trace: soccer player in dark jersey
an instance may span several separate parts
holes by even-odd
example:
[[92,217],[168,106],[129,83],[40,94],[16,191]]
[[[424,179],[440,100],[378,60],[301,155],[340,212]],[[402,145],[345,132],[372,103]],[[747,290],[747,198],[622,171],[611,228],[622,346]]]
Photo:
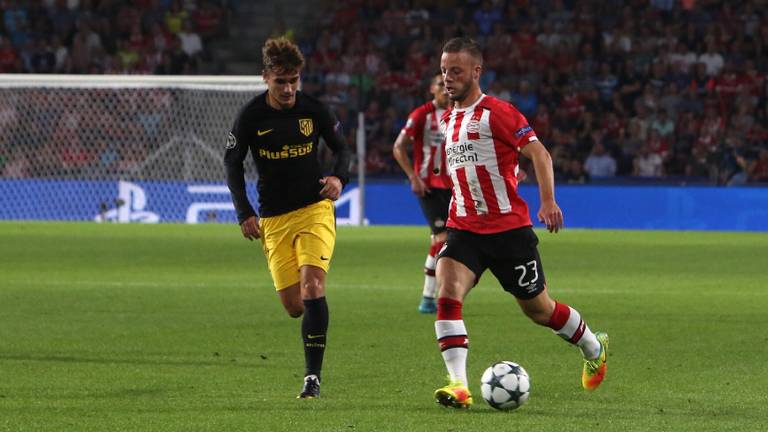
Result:
[[[406,124],[398,136],[393,147],[394,157],[408,177],[413,192],[418,196],[420,205],[432,232],[430,248],[424,266],[425,278],[421,302],[417,310],[422,313],[435,313],[437,309],[435,301],[436,293],[435,270],[437,252],[441,249],[446,237],[446,223],[448,215],[448,207],[451,194],[451,181],[445,168],[444,139],[439,127],[439,120],[449,103],[448,95],[445,91],[442,74],[438,72],[431,80],[430,89],[433,99],[415,109],[410,113]],[[413,162],[409,159],[407,147],[412,146]]]
[[466,296],[477,283],[486,269],[490,269],[505,291],[513,295],[522,311],[535,323],[551,328],[555,333],[580,349],[583,356],[582,387],[592,391],[601,384],[606,372],[607,333],[592,333],[577,310],[550,297],[527,205],[517,193],[520,154],[532,160],[542,202],[536,217],[552,232],[557,232],[563,225],[563,213],[555,201],[552,158],[523,115],[511,104],[482,93],[479,82],[482,66],[482,52],[477,43],[468,38],[455,38],[445,44],[441,58],[441,67],[447,91],[454,105],[440,118],[446,139],[446,162],[453,185],[446,244],[439,254],[436,272],[439,295],[435,331],[451,383],[435,391],[436,402],[446,406],[464,408],[472,404],[466,372],[466,364],[469,347],[467,332],[462,315],[462,307]]
[[[227,141],[225,159],[228,183],[243,236],[250,240],[261,239],[274,285],[285,309],[292,318],[303,316],[301,327],[305,356],[305,378],[299,398],[314,398],[320,395],[321,371],[325,349],[329,315],[325,294],[325,281],[334,249],[336,232],[334,200],[338,199],[348,179],[349,150],[341,133],[339,122],[324,104],[298,90],[304,58],[298,47],[285,38],[268,39],[262,50],[264,67],[263,76],[269,90],[254,98],[240,110]],[[252,207],[246,194],[243,162],[250,150],[259,175],[257,186],[259,206],[258,214]],[[318,145],[322,137],[335,156],[335,165],[330,175],[323,175],[318,157]]]

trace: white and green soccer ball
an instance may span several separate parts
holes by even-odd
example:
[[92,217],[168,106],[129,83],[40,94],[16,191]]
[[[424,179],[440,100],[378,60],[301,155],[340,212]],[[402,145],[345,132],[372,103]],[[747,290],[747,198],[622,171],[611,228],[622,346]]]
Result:
[[512,410],[518,408],[528,400],[530,392],[530,378],[526,370],[521,366],[516,363],[509,361],[502,361],[494,364],[486,369],[481,378],[481,390],[483,399],[492,407],[499,410]]

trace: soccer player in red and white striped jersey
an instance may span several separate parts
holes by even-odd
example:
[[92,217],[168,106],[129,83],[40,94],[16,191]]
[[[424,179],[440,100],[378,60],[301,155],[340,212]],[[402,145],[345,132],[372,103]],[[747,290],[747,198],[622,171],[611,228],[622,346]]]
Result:
[[[410,114],[406,124],[398,136],[393,147],[393,154],[396,160],[408,177],[413,192],[418,196],[420,205],[432,232],[430,248],[424,266],[425,278],[421,301],[418,310],[423,313],[436,313],[436,292],[435,269],[437,252],[441,249],[446,237],[446,224],[448,217],[448,206],[451,195],[451,181],[447,174],[444,155],[445,140],[440,128],[439,121],[450,102],[444,88],[442,74],[439,73],[432,77],[430,88],[433,99],[413,110]],[[413,158],[413,166],[408,158],[408,146],[412,146]]]
[[513,295],[524,313],[537,324],[549,327],[557,334],[580,348],[584,358],[582,385],[586,390],[594,390],[602,382],[606,369],[607,334],[592,332],[575,309],[552,299],[549,295],[537,246],[539,240],[533,230],[527,205],[517,193],[518,160],[521,154],[533,161],[542,204],[536,216],[554,234],[563,226],[563,213],[555,201],[553,168],[550,154],[539,140],[523,115],[511,104],[482,93],[479,82],[482,66],[482,51],[476,42],[468,38],[453,38],[445,44],[441,58],[441,67],[446,89],[454,105],[442,116],[441,123],[446,139],[446,165],[452,181],[452,196],[449,215],[447,241],[438,256],[436,275],[439,293],[435,330],[451,383],[435,392],[437,403],[458,408],[470,407],[472,400],[467,384],[466,364],[469,341],[462,315],[462,308],[465,297],[476,284],[484,271],[489,268],[505,290]]

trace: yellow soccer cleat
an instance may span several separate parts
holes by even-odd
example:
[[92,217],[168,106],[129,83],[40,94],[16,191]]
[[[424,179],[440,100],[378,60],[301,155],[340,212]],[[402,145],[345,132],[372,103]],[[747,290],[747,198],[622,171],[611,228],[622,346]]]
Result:
[[605,377],[607,369],[606,361],[607,359],[607,352],[609,341],[608,333],[598,332],[595,335],[601,345],[600,355],[595,359],[589,360],[584,358],[584,363],[582,377],[582,384],[583,388],[589,391],[592,391],[599,387]]
[[444,406],[462,409],[469,408],[473,402],[471,394],[468,388],[461,381],[452,381],[450,384],[435,391],[434,395],[436,402]]

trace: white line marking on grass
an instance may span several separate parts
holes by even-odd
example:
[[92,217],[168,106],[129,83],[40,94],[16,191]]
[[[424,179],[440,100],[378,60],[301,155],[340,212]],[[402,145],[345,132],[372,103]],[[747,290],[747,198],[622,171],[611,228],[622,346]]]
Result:
[[[233,288],[258,289],[275,289],[271,281],[258,281],[251,283],[229,283],[161,281],[79,280],[64,281],[58,280],[17,280],[8,280],[6,286],[18,286],[67,287],[99,288],[147,288],[160,289],[164,288],[217,289]],[[668,290],[647,288],[641,290],[633,286],[626,289],[606,288],[589,288],[585,287],[573,288],[555,288],[550,291],[555,295],[564,294],[638,295],[659,294],[669,294]],[[383,292],[392,291],[418,291],[420,290],[409,285],[336,283],[331,282],[328,286],[328,290],[332,293],[334,289],[351,290],[374,290]],[[700,294],[711,296],[725,295],[730,296],[768,296],[768,291],[757,289],[744,289],[737,291],[722,289],[706,289]],[[502,290],[497,286],[484,286],[473,289],[477,291],[490,292],[489,290]]]

